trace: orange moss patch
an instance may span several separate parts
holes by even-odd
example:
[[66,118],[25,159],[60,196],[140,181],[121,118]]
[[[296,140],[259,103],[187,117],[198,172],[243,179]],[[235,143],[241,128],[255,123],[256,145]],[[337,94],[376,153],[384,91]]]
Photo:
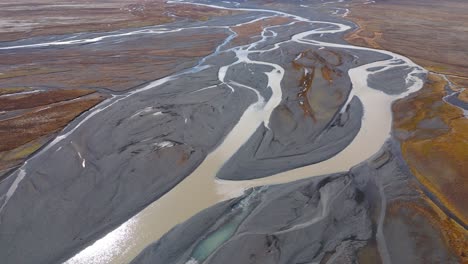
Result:
[[332,70],[327,66],[323,66],[325,67],[322,67],[321,71],[323,78],[327,80],[330,83],[334,82],[333,81],[332,74]]
[[15,87],[13,88],[0,88],[0,96],[3,95],[17,93],[31,90],[29,88],[21,87]]
[[357,254],[358,262],[360,264],[382,264],[380,254],[377,247],[377,242],[374,240],[370,240],[367,245],[360,249],[359,250]]
[[56,1],[52,0],[42,0],[40,4],[33,0],[17,1],[5,1],[0,4],[0,24],[8,25],[0,29],[0,41],[9,41],[38,36],[65,34],[81,32],[100,32],[111,31],[121,29],[157,25],[186,19],[203,21],[216,16],[232,15],[240,12],[186,4],[169,4],[162,0],[140,1],[131,4],[125,0],[96,1],[81,3],[71,0]]
[[[454,77],[463,82],[465,88],[468,81],[468,50],[466,46],[468,39],[468,5],[458,0],[448,0],[444,1],[434,0],[423,0],[411,2],[404,0],[393,0],[379,1],[365,6],[360,0],[354,0],[350,6],[351,14],[347,17],[360,26],[356,31],[347,34],[345,39],[351,44],[388,50],[410,57],[414,61],[432,71]],[[460,84],[457,80],[453,82]]]
[[[314,79],[316,78],[316,67],[318,67],[321,73],[321,78],[327,80],[329,85],[333,84],[333,79],[342,76],[341,72],[336,70],[335,67],[342,65],[342,59],[341,55],[333,51],[328,50],[324,50],[320,52],[309,50],[300,53],[295,60],[292,61],[293,69],[303,72],[299,81],[299,85],[301,89],[297,96],[299,100],[299,104],[303,111],[305,116],[310,116],[314,122],[317,122],[315,112],[308,98],[308,96],[313,86]],[[341,100],[343,96],[341,92],[338,95],[338,100]]]
[[304,71],[302,76],[300,80],[300,84],[302,88],[298,95],[297,95],[300,100],[300,105],[303,111],[305,116],[310,116],[314,122],[317,122],[317,120],[311,105],[307,97],[307,96],[311,89],[314,78],[315,72],[315,67],[311,67],[313,68],[306,68],[309,70],[308,72]]
[[12,150],[0,152],[0,179],[2,178],[2,174],[8,170],[18,165],[27,157],[38,150],[50,139],[52,135],[48,135],[50,136],[45,136],[31,141]]
[[58,102],[72,99],[89,94],[94,93],[94,91],[90,90],[51,90],[53,91],[35,93],[31,94],[18,95],[14,95],[6,97],[0,97],[0,111],[8,111],[29,108],[46,105]]
[[458,95],[458,99],[460,99],[460,100],[468,103],[468,90],[465,90]]
[[238,34],[232,41],[232,45],[236,46],[245,45],[253,42],[252,37],[260,36],[262,32],[265,27],[285,24],[294,21],[290,18],[285,17],[281,17],[275,16],[277,17],[270,17],[265,19],[250,23],[245,24],[238,26],[232,27],[232,30]]
[[464,88],[468,89],[468,78],[453,76],[447,76],[448,79],[459,88]]
[[44,92],[44,96],[34,97],[39,94],[32,94],[25,96],[11,96],[12,101],[8,105],[8,110],[24,109],[28,109],[6,119],[0,121],[0,163],[0,179],[7,170],[20,164],[27,157],[35,152],[39,149],[58,132],[64,128],[68,123],[87,110],[104,100],[103,96],[88,90],[56,90],[58,91]]
[[[441,200],[445,206],[466,223],[468,222],[468,191],[468,180],[466,172],[468,165],[468,120],[464,118],[461,110],[443,102],[442,98],[445,94],[444,88],[446,83],[441,77],[431,74],[428,82],[421,91],[410,97],[396,102],[393,107],[394,117],[394,127],[397,137],[401,141],[402,152],[413,173],[418,179],[423,184]],[[445,127],[427,127],[420,125],[429,120],[440,120]],[[408,134],[410,136],[401,136]]]
[[355,45],[369,47],[379,49],[377,48],[381,48],[379,44],[379,43],[382,38],[382,33],[380,32],[374,32],[370,29],[368,27],[365,23],[362,18],[354,17],[353,21],[358,25],[358,29],[351,33],[349,33],[345,36],[345,40]]
[[[409,225],[417,225],[418,223],[411,220],[418,216],[422,216],[429,221],[433,227],[441,232],[441,236],[447,246],[454,254],[460,258],[461,263],[468,263],[468,232],[462,227],[450,218],[435,205],[428,197],[423,194],[421,190],[416,187],[422,198],[415,201],[397,200],[388,205],[388,212],[390,216],[402,217],[407,221]],[[424,237],[413,237],[417,239],[421,245],[424,245]],[[409,209],[409,215],[401,214],[401,209]]]
[[0,121],[0,138],[2,138],[0,146],[0,152],[12,150],[31,141],[52,133],[56,133],[60,130],[80,114],[103,100],[103,97],[99,96],[90,96],[92,97],[82,98],[77,100],[60,103],[41,108],[35,109],[25,114],[8,119]]
[[[12,52],[0,51],[0,73],[0,80],[1,86],[8,87],[22,86],[27,87],[66,87],[70,89],[93,89],[100,88],[120,91],[132,88],[149,81],[167,76],[197,63],[198,59],[209,54],[226,38],[227,34],[221,31],[205,30],[198,30],[185,34],[169,34],[162,37],[158,35],[144,36],[145,40],[143,44],[140,38],[129,39],[121,43],[114,43],[110,47],[97,50],[91,49],[84,49],[79,46],[71,46],[61,49],[30,49],[19,52]],[[35,61],[35,65],[31,65],[30,61]]]

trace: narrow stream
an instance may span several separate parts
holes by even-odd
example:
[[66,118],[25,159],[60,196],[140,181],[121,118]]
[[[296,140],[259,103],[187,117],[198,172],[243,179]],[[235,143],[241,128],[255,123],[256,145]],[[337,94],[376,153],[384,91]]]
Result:
[[[240,195],[248,188],[264,185],[283,183],[314,176],[345,171],[370,157],[378,151],[389,136],[392,122],[391,103],[420,89],[424,83],[421,77],[425,70],[404,57],[390,52],[348,45],[321,42],[309,38],[315,35],[341,33],[351,28],[342,24],[310,20],[282,12],[262,9],[230,8],[201,4],[187,3],[225,9],[241,10],[255,12],[268,12],[275,15],[292,17],[297,20],[315,24],[323,24],[327,28],[315,29],[294,35],[290,41],[315,46],[360,50],[389,55],[389,59],[360,66],[348,71],[353,87],[347,103],[354,97],[359,98],[364,108],[364,114],[360,131],[351,143],[343,151],[331,158],[322,162],[260,179],[244,181],[228,181],[215,179],[215,175],[221,167],[249,138],[259,126],[263,125],[268,128],[268,122],[272,111],[280,102],[282,97],[281,84],[285,69],[276,64],[251,60],[248,55],[265,51],[254,49],[258,43],[265,40],[267,34],[262,34],[263,38],[247,47],[233,48],[238,60],[230,65],[222,67],[218,75],[220,81],[232,87],[256,90],[232,80],[226,80],[226,73],[229,67],[239,63],[263,65],[271,67],[272,71],[261,73],[268,77],[268,86],[272,92],[272,96],[266,103],[258,92],[256,92],[258,100],[247,108],[238,122],[219,147],[209,154],[200,166],[189,176],[166,194],[123,224],[70,259],[65,263],[127,263],[149,244],[155,241],[177,224],[181,223],[197,213],[221,201]],[[406,77],[407,91],[397,95],[389,95],[368,86],[368,76],[376,72],[370,70],[378,67],[384,70],[403,65],[410,68],[411,72]],[[279,44],[272,49],[279,48]]]

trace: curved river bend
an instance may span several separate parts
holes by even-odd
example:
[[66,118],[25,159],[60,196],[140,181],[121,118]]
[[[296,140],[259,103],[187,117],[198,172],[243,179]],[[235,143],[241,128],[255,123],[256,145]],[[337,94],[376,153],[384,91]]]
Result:
[[[315,21],[278,11],[246,8],[230,8],[203,4],[183,3],[225,9],[269,13],[273,16],[283,16],[322,27],[297,34],[287,41],[275,44],[273,48],[266,50],[255,49],[258,44],[277,35],[272,29],[277,26],[264,28],[261,40],[247,46],[237,47],[227,50],[235,52],[237,59],[234,63],[221,67],[218,74],[219,81],[226,84],[231,88],[250,89],[257,95],[257,101],[248,107],[238,122],[218,147],[210,153],[195,171],[170,191],[126,222],[70,259],[65,263],[127,263],[149,244],[155,241],[177,224],[181,223],[202,210],[224,200],[240,195],[246,189],[257,186],[284,183],[309,177],[345,171],[370,157],[380,149],[390,134],[392,120],[391,105],[394,101],[420,89],[423,84],[422,76],[426,71],[405,57],[390,52],[342,44],[328,43],[311,39],[316,35],[341,33],[350,29],[347,25],[329,22]],[[244,181],[227,181],[216,179],[215,175],[221,167],[249,138],[259,126],[264,125],[267,129],[271,113],[282,100],[281,82],[284,75],[284,69],[279,65],[267,62],[251,60],[248,55],[273,50],[288,42],[294,42],[314,46],[359,50],[387,55],[388,59],[360,66],[348,71],[353,87],[348,99],[341,111],[345,110],[352,98],[357,97],[363,105],[364,111],[361,128],[354,140],[342,151],[333,157],[322,162],[281,173],[266,178]],[[226,74],[229,68],[240,63],[266,66],[272,69],[264,73],[268,78],[267,86],[273,92],[267,102],[255,89],[226,78]],[[376,73],[375,68],[384,71],[403,66],[411,70],[406,76],[407,91],[397,95],[390,95],[368,86],[368,76]],[[108,108],[116,102],[140,91],[136,90],[126,95],[121,95],[103,104],[96,110]],[[25,173],[24,169],[19,171],[17,178],[12,186],[0,211],[6,203]],[[153,88],[178,76],[176,75],[153,82],[140,90]],[[76,126],[79,126],[100,112],[95,110]],[[58,137],[52,144],[65,138],[75,130],[71,128],[68,132]],[[220,49],[233,38],[232,36],[219,46],[215,53],[224,52]],[[204,70],[203,61],[191,71]],[[55,43],[51,45],[74,45],[76,41],[72,43]],[[126,34],[126,35],[147,33],[140,31]],[[164,34],[170,31],[160,30]],[[92,39],[91,41],[100,41],[100,39]]]

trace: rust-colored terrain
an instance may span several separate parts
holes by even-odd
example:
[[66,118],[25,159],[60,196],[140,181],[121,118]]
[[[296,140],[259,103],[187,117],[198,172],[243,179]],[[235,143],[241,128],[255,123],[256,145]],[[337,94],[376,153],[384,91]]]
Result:
[[359,25],[359,30],[347,35],[346,40],[352,44],[390,50],[409,57],[417,63],[427,68],[428,70],[446,75],[449,79],[460,87],[468,87],[468,54],[466,47],[468,40],[468,6],[465,1],[456,0],[442,1],[432,0],[412,1],[398,0],[376,1],[376,3],[363,5],[361,0],[353,1],[350,15],[347,17]]
[[78,46],[68,46],[59,48],[25,49],[18,51],[0,50],[1,59],[0,64],[0,85],[6,87],[20,86],[45,88],[92,89],[102,89],[118,91],[126,90],[142,84],[171,74],[194,65],[200,57],[210,54],[213,50],[227,35],[221,31],[210,32],[206,30],[198,31],[192,30],[175,34],[155,34],[132,36],[132,38],[122,42],[115,42],[111,40],[104,45],[96,44],[96,47]]
[[54,90],[52,91],[40,91],[36,93],[0,96],[0,138],[2,139],[0,143],[0,179],[8,169],[18,165],[28,156],[36,151],[61,130],[71,121],[83,112],[94,106],[103,100],[104,96],[88,90]]
[[127,0],[88,1],[68,0],[52,1],[54,0],[26,1],[17,1],[7,0],[0,3],[0,41],[11,41],[36,36],[56,35],[81,32],[104,32],[121,29],[163,24],[183,19],[202,20],[207,20],[209,17],[232,14],[232,11],[215,9],[202,6],[169,4],[162,0],[143,1]]
[[462,111],[456,107],[446,103],[441,100],[445,93],[445,87],[448,83],[441,77],[431,73],[426,84],[421,91],[403,100],[398,101],[393,107],[395,118],[394,125],[396,137],[401,141],[403,154],[413,172],[423,184],[443,201],[446,206],[466,223],[468,223],[468,206],[466,202],[468,198],[468,182],[466,171],[468,160],[468,120],[464,116]]
[[[165,76],[194,65],[200,57],[208,55],[220,41],[227,36],[220,31],[187,30],[176,34],[137,34],[124,41],[116,41],[116,38],[107,38],[105,45],[97,46],[91,44],[82,46],[78,45],[53,48],[10,50],[0,50],[0,84],[5,87],[32,86],[43,88],[92,89],[107,89],[117,91],[122,91]],[[113,30],[163,24],[169,22],[187,20],[206,20],[211,17],[233,14],[235,12],[191,5],[168,4],[161,0],[136,2],[120,0],[83,2],[79,1],[49,1],[45,0],[40,3],[23,1],[19,2],[11,1],[0,3],[0,41],[8,41],[37,36],[44,36],[83,32],[108,32]]]
[[[402,237],[399,239],[412,240],[421,246],[416,250],[421,251],[424,256],[424,250],[428,249],[426,246],[427,239],[431,239],[430,234],[434,233],[440,237],[445,241],[446,245],[461,261],[461,263],[468,263],[467,253],[468,243],[466,231],[462,226],[446,215],[438,206],[433,203],[431,199],[426,196],[420,188],[413,186],[420,194],[420,197],[410,200],[400,200],[394,201],[389,204],[388,212],[386,221],[388,226],[393,222],[403,221],[408,226],[412,228],[411,237]],[[423,263],[433,263],[431,258],[426,258]],[[431,232],[426,232],[429,226]],[[425,231],[424,225],[428,226]]]
[[330,86],[336,78],[342,77],[343,72],[336,67],[343,65],[342,56],[340,53],[331,50],[325,49],[316,51],[308,50],[300,53],[292,63],[293,69],[301,71],[302,75],[299,81],[300,91],[297,95],[299,100],[299,103],[303,111],[305,116],[310,116],[314,122],[317,122],[317,118],[316,113],[325,110],[318,101],[322,96],[320,93],[312,95],[312,92],[314,81],[320,81],[319,87],[323,82],[325,80],[329,87],[329,89],[334,89],[335,101],[341,102],[344,97],[343,91],[332,86]]
[[258,40],[264,28],[266,27],[279,25],[286,24],[293,21],[291,18],[283,17],[271,17],[263,19],[254,22],[232,27],[232,30],[238,35],[232,40],[231,45],[234,46],[239,46],[246,45],[253,42]]
[[[468,86],[468,51],[465,46],[468,41],[468,5],[463,1],[438,1],[430,0],[416,1],[388,0],[365,5],[356,1],[352,4],[349,18],[358,24],[360,28],[348,35],[346,39],[353,44],[389,50],[405,55],[430,71],[426,84],[420,91],[395,103],[393,107],[394,119],[394,134],[401,144],[402,153],[411,170],[426,190],[420,191],[423,199],[416,203],[402,203],[392,205],[390,209],[393,215],[407,215],[406,220],[410,222],[419,217],[429,219],[431,223],[439,227],[442,236],[464,263],[468,263],[467,254],[468,234],[466,228],[468,221],[467,193],[468,185],[468,120],[461,109],[443,100],[451,91],[457,91]],[[467,90],[457,96],[462,101],[467,101]],[[421,241],[428,238],[420,237]]]

